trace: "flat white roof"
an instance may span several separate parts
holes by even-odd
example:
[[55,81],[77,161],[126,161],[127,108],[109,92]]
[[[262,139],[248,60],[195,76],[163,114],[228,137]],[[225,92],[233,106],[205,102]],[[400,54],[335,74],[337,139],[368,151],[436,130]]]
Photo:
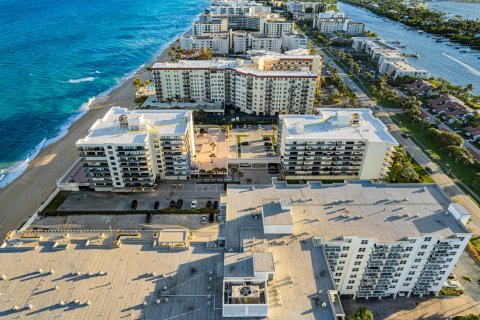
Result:
[[[374,117],[370,109],[363,108],[353,109],[323,108],[317,109],[318,115],[283,115],[279,118],[283,120],[283,130],[287,130],[286,138],[296,140],[367,140],[373,142],[381,142],[390,143],[393,147],[399,144],[388,131],[385,125],[379,119]],[[350,126],[348,122],[354,114],[359,115],[359,125],[355,126]]]
[[388,63],[392,64],[399,69],[404,70],[402,71],[419,72],[427,72],[427,70],[422,69],[418,69],[407,62],[405,61],[393,61],[395,62],[390,62]]
[[[207,69],[224,69],[228,68],[233,69],[240,73],[249,74],[257,76],[267,76],[304,77],[316,77],[315,73],[308,71],[268,71],[256,69],[250,61],[244,61],[244,66],[238,65],[236,61],[232,60],[181,60],[174,63],[158,63],[154,64],[153,69],[163,70],[168,69],[174,70],[179,69],[198,69],[202,70]],[[300,58],[297,56],[289,56],[279,55],[274,58]],[[304,58],[308,58],[313,56],[305,56]]]
[[[191,116],[191,111],[183,110],[129,110],[125,108],[112,107],[105,115],[102,119],[97,120],[89,130],[88,135],[84,138],[77,141],[77,145],[91,145],[114,144],[145,144],[149,131],[154,130],[160,135],[184,135],[187,129],[188,124],[188,120]],[[147,128],[143,130],[131,130],[127,127],[120,127],[120,116],[126,116],[129,120],[138,119],[143,119],[147,125]]]

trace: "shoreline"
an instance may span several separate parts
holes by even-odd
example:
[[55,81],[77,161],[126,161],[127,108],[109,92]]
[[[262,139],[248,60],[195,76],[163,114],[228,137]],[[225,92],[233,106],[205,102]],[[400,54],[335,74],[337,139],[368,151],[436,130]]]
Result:
[[59,132],[59,136],[54,138],[54,142],[41,149],[30,162],[25,170],[0,190],[1,215],[0,226],[0,238],[4,239],[8,232],[19,227],[30,218],[56,188],[56,182],[78,158],[78,153],[75,147],[76,141],[85,136],[93,123],[104,115],[112,106],[131,107],[135,105],[135,89],[132,84],[132,79],[139,78],[145,80],[150,79],[150,72],[145,69],[153,63],[169,60],[168,53],[181,36],[190,34],[192,30],[192,25],[189,29],[174,38],[169,42],[160,47],[156,55],[130,74],[125,75],[121,82],[95,97],[91,102],[87,111],[82,115],[81,106],[78,111],[79,117],[71,123],[65,133]]

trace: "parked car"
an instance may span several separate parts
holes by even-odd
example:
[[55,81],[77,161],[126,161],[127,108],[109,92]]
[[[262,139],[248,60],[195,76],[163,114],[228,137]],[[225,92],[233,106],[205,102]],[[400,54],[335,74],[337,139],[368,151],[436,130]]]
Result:
[[401,136],[406,139],[410,137],[405,133],[402,133]]
[[216,218],[217,223],[221,223],[221,215],[219,214],[217,214],[217,220]]
[[240,143],[242,144],[240,145],[244,146],[249,145],[249,142],[245,141]]
[[175,202],[174,200],[171,200],[169,204],[169,208],[175,208],[176,203]]
[[461,286],[459,282],[454,280],[448,280],[444,283],[444,287],[448,288],[457,289],[457,288],[461,288]]
[[218,207],[218,203],[219,205],[218,201],[214,201],[213,204],[213,209],[217,209]]
[[183,200],[181,199],[179,199],[176,204],[176,208],[179,209],[181,209],[183,205]]
[[137,209],[138,205],[138,200],[134,199],[133,201],[132,199],[131,205],[131,209]]
[[273,144],[271,142],[267,141],[263,143],[265,144],[263,145],[268,146],[272,146]]
[[377,105],[374,109],[378,111],[379,109],[380,111],[380,107],[378,106]]
[[431,167],[427,166],[426,165],[425,169],[427,172],[428,173],[433,173],[433,169]]
[[215,215],[212,213],[210,213],[209,216],[209,222],[212,223],[215,221]]
[[153,208],[154,210],[158,210],[159,209],[159,205],[160,205],[159,201],[155,201]]
[[152,213],[147,213],[146,219],[146,223],[151,223],[152,217]]
[[455,279],[456,277],[454,273],[453,272],[449,274],[448,279]]
[[206,204],[206,208],[211,208],[212,206],[212,201],[210,200],[208,200]]
[[197,207],[197,200],[192,200],[190,208],[192,209],[196,209]]
[[271,141],[271,138],[268,136],[264,136],[263,139],[265,141]]
[[201,222],[202,224],[206,224],[207,220],[206,221],[206,217],[204,214],[201,218]]

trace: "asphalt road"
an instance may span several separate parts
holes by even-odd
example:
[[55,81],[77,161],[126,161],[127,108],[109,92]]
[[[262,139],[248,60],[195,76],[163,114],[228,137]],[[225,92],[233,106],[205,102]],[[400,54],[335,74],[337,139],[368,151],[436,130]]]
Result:
[[[449,176],[444,173],[411,139],[406,139],[401,136],[402,132],[396,124],[391,120],[390,115],[392,113],[378,104],[378,110],[375,114],[383,123],[389,127],[389,131],[395,138],[422,167],[428,166],[434,170],[430,175],[434,181],[438,184],[451,199],[461,204],[470,212],[472,222],[469,226],[475,234],[480,234],[480,208],[451,180]],[[338,75],[343,78],[345,84],[353,91],[357,94],[358,101],[359,105],[364,106],[372,107],[377,106],[360,87],[346,74],[342,70],[336,63],[319,48],[317,48],[318,52],[324,59],[324,63],[335,66],[339,71]]]

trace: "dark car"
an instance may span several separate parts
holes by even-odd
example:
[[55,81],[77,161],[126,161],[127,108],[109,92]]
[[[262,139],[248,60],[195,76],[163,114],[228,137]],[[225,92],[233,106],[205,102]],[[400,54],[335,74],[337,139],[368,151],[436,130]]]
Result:
[[169,204],[169,208],[175,208],[176,204],[174,200],[171,200]]
[[158,210],[159,209],[159,205],[160,205],[159,201],[155,201],[153,208],[154,210]]
[[265,146],[272,146],[273,144],[272,143],[267,141],[267,142],[264,143]]
[[152,217],[152,213],[147,213],[146,219],[146,223],[151,223]]
[[243,142],[241,142],[242,147],[243,146],[245,146],[249,145],[249,142],[245,141]]
[[138,205],[138,201],[136,200],[132,200],[131,207],[131,209],[137,209]]
[[206,204],[207,209],[208,208],[211,208],[212,206],[212,201],[210,200],[208,200]]
[[176,204],[176,208],[179,209],[181,209],[183,205],[183,200],[181,199],[179,199]]
[[402,133],[401,136],[406,139],[409,137],[406,133]]
[[431,167],[427,166],[426,165],[425,170],[429,173],[433,173],[433,169]]
[[218,208],[218,203],[219,205],[218,201],[214,201],[213,204],[213,208],[216,209]]
[[212,223],[215,221],[215,215],[212,213],[210,213],[209,216],[209,222]]
[[270,137],[266,136],[264,136],[263,139],[265,141],[269,141],[272,139]]

